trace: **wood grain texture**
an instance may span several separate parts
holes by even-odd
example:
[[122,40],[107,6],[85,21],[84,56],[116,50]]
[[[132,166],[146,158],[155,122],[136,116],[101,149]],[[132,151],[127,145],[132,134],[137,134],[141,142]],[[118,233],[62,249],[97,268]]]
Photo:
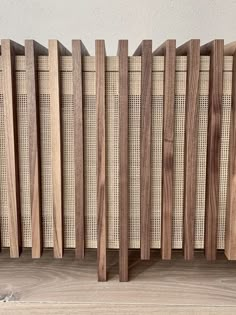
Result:
[[161,261],[159,251],[155,251],[151,261],[140,261],[139,252],[130,250],[129,254],[130,264],[129,276],[132,281],[122,285],[118,281],[118,251],[108,251],[108,257],[109,281],[105,283],[96,283],[96,251],[87,250],[85,260],[77,261],[74,257],[74,250],[66,250],[62,260],[52,260],[52,250],[45,250],[40,260],[32,261],[31,256],[31,250],[25,250],[18,261],[8,258],[7,250],[2,251],[0,263],[0,300],[9,299],[8,303],[0,302],[0,311],[5,315],[5,306],[13,308],[18,304],[18,310],[27,305],[32,307],[37,303],[42,313],[50,314],[51,306],[58,304],[59,314],[63,314],[65,303],[68,307],[68,314],[71,306],[77,306],[77,314],[84,314],[83,310],[93,315],[97,311],[104,313],[127,314],[131,311],[135,314],[157,314],[160,309],[164,315],[172,307],[172,314],[196,314],[200,314],[201,308],[209,308],[202,311],[204,315],[208,314],[207,310],[211,310],[211,315],[215,315],[218,308],[226,315],[228,307],[236,307],[236,276],[235,271],[236,261],[227,261],[222,251],[219,252],[218,258],[214,264],[209,264],[205,259],[202,251],[195,252],[195,260],[188,262],[183,260],[181,251],[173,251],[173,261],[169,262]]
[[60,61],[60,56],[68,54],[68,51],[56,40],[49,40],[49,79],[50,89],[51,119],[51,130],[52,152],[52,169],[53,191],[53,229],[54,251],[54,258],[61,258],[63,255],[63,211],[62,188],[62,160],[61,137],[61,102],[60,95],[61,97],[60,84],[60,67],[59,69]]
[[230,52],[227,48],[224,53],[228,55],[233,55],[232,93],[231,121],[230,126],[230,132],[229,155],[228,183],[227,196],[226,221],[225,238],[225,253],[226,257],[230,260],[236,260],[236,42],[234,42],[233,45],[227,46],[230,47]]
[[119,277],[120,281],[128,281],[128,242],[129,244],[128,235],[128,218],[129,214],[128,187],[128,40],[120,40],[118,49],[119,63]]
[[98,281],[106,281],[107,277],[106,260],[106,245],[107,241],[106,222],[106,201],[107,203],[106,194],[106,152],[105,129],[105,62],[105,44],[104,40],[96,40],[95,50],[96,66],[96,93],[97,137],[97,252],[98,274]]
[[8,195],[8,214],[9,228],[10,250],[10,255],[13,259],[19,257],[20,253],[21,241],[20,218],[20,198],[19,175],[18,145],[17,126],[17,110],[15,78],[15,58],[16,54],[24,54],[24,48],[20,45],[10,40],[1,40],[1,50],[3,73],[3,98],[4,104],[5,126],[5,135],[6,157],[6,164]]
[[171,306],[151,304],[135,304],[135,305],[127,303],[89,303],[49,303],[19,303],[15,302],[13,303],[3,303],[0,307],[0,315],[39,315],[43,314],[52,315],[73,315],[78,314],[89,315],[93,314],[102,315],[110,315],[111,313],[115,315],[123,314],[128,315],[141,315],[145,314],[166,315],[187,315],[191,314],[198,315],[232,315],[236,313],[236,306],[195,306],[185,306],[177,305]]
[[201,54],[210,54],[210,72],[209,85],[208,124],[207,147],[207,159],[206,182],[206,196],[205,219],[205,254],[207,260],[216,260],[217,236],[217,225],[219,202],[219,186],[220,164],[221,122],[221,106],[222,100],[223,78],[224,47],[224,40],[214,40],[214,41],[201,48]]
[[162,259],[167,260],[171,259],[172,243],[172,221],[173,199],[174,190],[173,189],[173,162],[174,140],[174,114],[175,92],[175,70],[176,48],[176,40],[168,40],[154,52],[154,55],[164,55],[165,57],[164,89],[164,105],[163,128],[162,169],[162,209],[161,232],[161,243]]
[[177,54],[182,55],[187,54],[187,77],[186,90],[185,119],[185,141],[184,164],[184,221],[183,242],[184,256],[186,260],[191,260],[194,256],[194,223],[196,204],[196,196],[197,156],[197,144],[198,122],[198,91],[199,85],[200,63],[200,40],[197,39],[189,41],[177,49]]
[[151,201],[151,123],[152,119],[151,115],[152,93],[152,40],[143,40],[138,49],[136,50],[135,55],[141,54],[141,116],[140,139],[140,239],[141,255],[141,259],[146,260],[150,259],[150,235]]
[[30,171],[29,169],[30,191],[31,206],[32,234],[32,258],[38,258],[41,256],[42,248],[42,238],[41,215],[41,195],[40,172],[40,141],[39,137],[40,133],[39,128],[40,123],[39,120],[39,109],[37,68],[37,58],[39,54],[43,55],[47,54],[47,49],[43,47],[33,40],[25,40],[26,79],[27,99],[29,118],[29,155]]
[[84,202],[84,143],[83,120],[83,94],[82,71],[82,56],[88,55],[88,53],[82,42],[79,40],[73,40],[72,43],[73,74],[73,93],[74,115],[74,147],[75,169],[75,237],[76,241],[75,254],[77,258],[82,259],[84,258],[85,234],[84,227],[84,217],[85,213]]

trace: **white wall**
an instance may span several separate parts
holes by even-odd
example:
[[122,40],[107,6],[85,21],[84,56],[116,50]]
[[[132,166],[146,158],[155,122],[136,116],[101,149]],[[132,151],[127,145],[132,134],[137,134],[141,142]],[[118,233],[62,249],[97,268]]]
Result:
[[71,39],[82,39],[89,50],[90,54],[94,54],[94,39],[106,39],[107,54],[116,55],[118,39],[129,39],[129,49],[131,54],[142,39],[153,39],[153,49],[167,39],[176,38],[178,45],[191,38],[200,38],[203,43],[216,38],[224,38],[226,42],[236,40],[236,0],[230,0],[125,0],[117,1],[113,0],[62,0],[0,0],[0,38],[10,38],[21,43],[26,39],[34,39],[47,46],[47,39],[58,39],[70,49],[71,45]]

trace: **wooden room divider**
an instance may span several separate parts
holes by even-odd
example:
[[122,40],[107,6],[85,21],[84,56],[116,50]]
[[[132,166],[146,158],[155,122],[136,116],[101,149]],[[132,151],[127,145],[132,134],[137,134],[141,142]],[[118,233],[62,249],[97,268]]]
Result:
[[236,81],[236,42],[224,46],[224,40],[215,40],[200,47],[200,40],[194,39],[176,48],[176,40],[168,40],[154,51],[151,40],[143,40],[132,57],[128,55],[128,40],[119,40],[117,56],[106,56],[104,40],[96,40],[95,57],[90,55],[80,40],[72,40],[72,53],[56,40],[49,40],[48,49],[32,40],[26,40],[24,47],[10,40],[1,40],[0,73],[0,217],[1,247],[10,248],[10,257],[18,258],[23,248],[32,248],[32,258],[40,258],[44,248],[53,248],[54,258],[62,258],[64,248],[74,248],[77,259],[83,259],[87,248],[97,248],[98,281],[107,281],[107,249],[118,249],[120,281],[128,281],[128,249],[140,249],[140,259],[149,260],[151,249],[161,249],[161,259],[171,260],[173,249],[182,249],[185,260],[193,260],[195,249],[204,249],[206,259],[211,261],[216,259],[218,249],[224,250],[229,261],[236,259]]

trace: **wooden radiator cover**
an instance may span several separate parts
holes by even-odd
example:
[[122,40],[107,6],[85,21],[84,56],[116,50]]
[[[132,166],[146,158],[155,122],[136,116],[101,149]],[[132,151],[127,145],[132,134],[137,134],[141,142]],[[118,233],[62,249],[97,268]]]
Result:
[[32,40],[25,41],[25,48],[9,40],[2,40],[0,63],[0,217],[1,247],[9,247],[11,257],[19,257],[21,247],[32,247],[33,258],[40,257],[42,248],[54,248],[54,257],[63,257],[63,248],[75,248],[76,256],[83,258],[85,248],[98,248],[98,280],[106,280],[106,248],[120,249],[120,280],[128,280],[128,248],[141,248],[141,259],[150,259],[150,249],[162,248],[162,259],[171,259],[171,249],[184,249],[185,259],[193,259],[194,249],[205,249],[206,259],[215,260],[217,249],[225,249],[228,259],[236,259],[235,188],[235,139],[234,95],[235,91],[234,53],[236,45],[232,44],[224,46],[223,40],[216,40],[202,47],[199,40],[192,40],[176,49],[174,40],[169,40],[153,53],[151,40],[144,40],[133,56],[128,56],[128,41],[120,41],[117,57],[105,56],[105,45],[103,40],[96,41],[96,56],[89,56],[81,41],[73,40],[72,45],[72,54],[56,40],[50,40],[48,50]]

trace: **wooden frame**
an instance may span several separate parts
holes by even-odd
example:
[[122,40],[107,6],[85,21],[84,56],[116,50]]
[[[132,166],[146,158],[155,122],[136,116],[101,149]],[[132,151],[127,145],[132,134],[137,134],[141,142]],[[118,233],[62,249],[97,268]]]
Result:
[[119,186],[119,245],[120,249],[119,254],[119,273],[120,281],[128,281],[128,241],[129,243],[128,234],[128,217],[129,213],[128,186],[128,40],[120,40],[118,49],[119,63],[119,149],[119,179],[120,177]]
[[41,207],[40,164],[40,151],[39,128],[39,108],[38,91],[37,64],[37,59],[38,55],[48,55],[48,50],[33,40],[26,40],[25,43],[26,76],[27,94],[27,99],[29,115],[29,143],[30,181],[30,195],[31,203],[32,225],[32,258],[38,258],[41,256],[42,248],[42,241],[41,218]]
[[175,92],[175,76],[176,42],[175,40],[167,40],[166,42],[154,51],[153,55],[165,55],[165,66],[164,89],[164,107],[163,130],[163,144],[162,177],[162,209],[161,232],[161,251],[162,259],[167,260],[171,259],[172,243],[172,220],[173,198],[173,161],[174,139],[174,114]]
[[106,223],[106,159],[105,122],[105,58],[106,54],[105,49],[105,44],[104,40],[96,40],[95,52],[96,58],[96,90],[97,124],[97,248],[98,270],[98,281],[106,281],[107,277],[106,262],[106,244],[107,240]]
[[141,222],[140,226],[141,242],[140,246],[141,248],[141,259],[146,260],[150,259],[150,228],[151,206],[151,113],[152,91],[152,40],[143,40],[140,45],[135,52],[133,56],[137,56],[141,55],[141,119],[140,142],[140,210]]
[[216,260],[216,253],[217,223],[217,219],[219,200],[219,177],[220,169],[219,165],[220,161],[220,146],[221,122],[221,107],[223,88],[223,72],[224,40],[215,40],[201,47],[201,54],[210,54],[210,70],[209,93],[209,111],[208,132],[207,161],[206,184],[206,206],[205,229],[205,255],[207,260]]
[[63,208],[62,191],[62,172],[61,168],[62,164],[61,141],[61,129],[60,124],[61,118],[60,107],[61,109],[60,78],[60,56],[66,55],[70,54],[67,49],[60,44],[57,40],[49,40],[49,66],[50,92],[51,114],[51,124],[52,148],[52,162],[53,184],[53,220],[54,250],[54,258],[62,258],[63,254],[63,213],[62,206]]
[[[50,40],[48,50],[33,40],[26,40],[24,47],[10,40],[2,40],[0,64],[1,86],[1,127],[5,129],[2,135],[5,139],[0,146],[3,167],[1,173],[3,181],[0,195],[1,247],[10,247],[10,257],[19,257],[22,245],[30,247],[32,237],[32,258],[41,258],[43,244],[53,247],[54,258],[63,258],[64,247],[75,247],[75,258],[84,259],[86,247],[97,248],[98,281],[107,281],[107,248],[119,248],[119,279],[123,282],[129,280],[129,247],[139,248],[142,261],[150,259],[152,247],[161,247],[162,260],[170,260],[172,256],[172,246],[176,248],[177,235],[181,237],[183,223],[183,251],[185,260],[192,260],[195,254],[194,247],[201,248],[203,237],[206,260],[216,260],[218,246],[222,248],[223,219],[218,224],[218,217],[223,218],[225,202],[225,180],[228,175],[225,241],[225,254],[229,260],[236,260],[236,104],[236,41],[224,46],[224,40],[218,39],[200,47],[200,40],[192,39],[176,49],[176,40],[168,40],[152,53],[152,40],[143,40],[131,58],[128,54],[128,40],[119,40],[117,57],[106,57],[105,40],[96,40],[95,57],[88,57],[88,52],[80,40],[72,40],[72,54],[56,40]],[[184,192],[173,179],[177,176],[184,152]],[[228,147],[228,117],[231,104],[230,142]],[[184,137],[184,151],[178,137],[174,139],[179,130]],[[185,118],[182,109],[175,112],[175,106],[183,105],[185,96]],[[63,195],[73,194],[71,202],[63,201]],[[72,116],[72,125],[64,129],[62,119],[69,123]],[[225,160],[229,152],[229,170],[225,165]],[[18,157],[19,152],[28,154],[26,164],[22,154]],[[200,231],[203,226],[203,215],[205,215],[205,232]],[[162,159],[156,160],[160,153],[160,145],[162,145]],[[96,127],[94,122],[95,98],[96,102]],[[42,199],[45,206],[42,217],[41,206]],[[140,159],[135,159],[140,146]],[[183,200],[183,221],[180,206]],[[158,128],[163,120],[162,131]],[[63,230],[65,217],[66,234]],[[152,118],[156,125],[152,129]],[[41,184],[45,192],[41,195]],[[224,124],[221,132],[222,115]],[[44,162],[41,170],[41,156]],[[198,125],[203,126],[202,130],[198,130]],[[185,94],[185,74],[187,75]],[[63,173],[66,179],[64,188]],[[135,182],[140,172],[140,179]],[[96,142],[96,157],[94,149]]]
[[233,56],[233,66],[232,89],[232,100],[230,132],[229,157],[228,183],[227,200],[226,216],[225,243],[225,254],[228,260],[236,260],[236,210],[236,184],[235,180],[236,172],[236,41],[227,45],[225,45],[224,54],[228,56]]
[[198,119],[198,95],[200,68],[200,40],[196,39],[192,39],[181,46],[177,50],[177,55],[187,55],[187,83],[186,88],[185,131],[185,155],[184,166],[185,170],[184,175],[184,231],[183,240],[184,256],[187,261],[193,259],[194,253],[194,224],[196,201],[196,193],[197,161],[197,141]]
[[73,72],[73,92],[74,114],[74,145],[75,167],[75,219],[76,243],[75,254],[77,258],[82,259],[84,258],[84,244],[85,240],[84,221],[84,158],[84,145],[83,122],[83,104],[82,63],[82,57],[85,55],[89,55],[86,49],[81,40],[73,40],[72,43]]
[[20,256],[21,244],[20,209],[20,199],[19,176],[18,148],[17,129],[17,124],[16,109],[17,105],[16,100],[15,77],[15,58],[16,54],[20,55],[24,54],[24,47],[10,40],[6,39],[1,41],[1,51],[3,71],[4,80],[3,81],[3,92],[5,116],[5,136],[7,172],[8,195],[9,217],[8,216],[9,224],[10,254],[11,258],[16,258]]

